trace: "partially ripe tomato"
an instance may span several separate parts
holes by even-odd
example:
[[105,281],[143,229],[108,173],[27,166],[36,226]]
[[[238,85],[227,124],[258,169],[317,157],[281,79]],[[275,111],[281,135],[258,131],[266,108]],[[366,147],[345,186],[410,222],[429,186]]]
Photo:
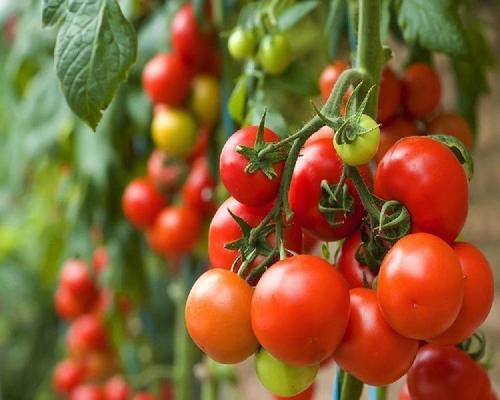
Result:
[[217,208],[215,200],[215,182],[209,170],[206,157],[198,157],[193,163],[189,174],[182,188],[181,196],[184,202],[187,206],[198,211],[203,214],[210,215],[214,213]]
[[192,82],[191,94],[189,104],[191,109],[198,119],[199,122],[203,125],[207,125],[212,126],[217,120],[219,116],[220,103],[219,92],[219,85],[216,79],[209,75],[199,75],[194,78]]
[[170,195],[176,192],[180,186],[186,174],[186,165],[178,160],[168,156],[165,152],[155,149],[148,158],[147,167],[147,171],[148,177],[161,192]]
[[406,112],[410,115],[416,117],[424,117],[436,111],[439,106],[441,99],[441,80],[436,70],[429,65],[421,63],[417,63],[409,66],[406,70],[403,77],[403,105]]
[[356,231],[355,233],[346,239],[342,245],[337,263],[337,267],[339,271],[344,277],[351,288],[360,288],[365,287],[365,283],[370,287],[372,286],[375,276],[373,272],[365,265],[360,264],[356,258],[356,254],[361,244],[362,244],[360,231]]
[[60,274],[60,286],[66,288],[75,296],[79,298],[81,304],[87,304],[97,297],[97,289],[90,274],[88,265],[84,261],[77,259],[69,259],[62,266]]
[[401,82],[394,72],[389,66],[385,66],[381,72],[380,91],[378,105],[377,121],[383,123],[389,121],[395,117],[401,104],[402,86]]
[[79,386],[74,389],[69,396],[69,400],[105,400],[104,394],[101,386],[95,384],[87,383]]
[[75,360],[69,359],[59,361],[56,365],[53,372],[53,385],[54,389],[58,394],[62,395],[66,395],[70,393],[75,387],[81,383],[83,379],[85,374],[85,370],[83,365],[79,362]]
[[243,361],[256,351],[259,345],[252,329],[250,317],[250,308],[253,292],[253,288],[242,278],[230,271],[216,268],[205,272],[194,284],[187,298],[185,312],[186,328],[194,342],[211,358],[221,363],[231,364]]
[[322,98],[325,102],[327,100],[335,84],[342,73],[346,70],[350,68],[350,64],[347,62],[342,60],[338,60],[333,63],[325,67],[322,72],[319,79],[319,84]]
[[76,319],[69,327],[66,338],[67,347],[70,353],[76,356],[95,351],[101,351],[106,349],[107,343],[106,331],[101,320],[96,316],[91,314],[87,314]]
[[122,196],[122,208],[125,215],[129,221],[137,227],[143,229],[152,225],[161,211],[164,207],[166,203],[164,196],[158,190],[152,182],[147,177],[141,177],[135,179],[128,184]]
[[277,34],[267,35],[261,40],[257,54],[257,58],[263,70],[268,73],[274,75],[278,75],[284,72],[290,64],[292,60],[292,48],[286,36],[278,32]]
[[315,389],[315,387],[314,382],[313,384],[309,386],[306,390],[303,391],[298,394],[291,396],[285,396],[287,397],[282,396],[278,396],[274,395],[272,400],[312,400],[314,395]]
[[466,120],[460,115],[454,112],[443,112],[433,118],[427,127],[427,134],[443,134],[453,136],[462,141],[469,150],[472,150],[474,143],[474,136],[470,127]]
[[106,400],[129,400],[131,392],[130,387],[121,375],[116,375],[111,378],[107,380],[104,386],[104,395]]
[[399,117],[386,124],[382,124],[381,128],[380,143],[376,154],[374,160],[378,163],[392,146],[399,140],[405,137],[411,136],[415,136],[419,134],[419,130],[414,120],[411,120],[404,117]]
[[274,356],[287,363],[295,365],[315,365],[329,357],[337,347],[346,329],[349,312],[349,294],[347,284],[335,267],[320,257],[305,255],[298,255],[278,261],[264,273],[256,287],[252,302],[252,326],[259,343]]

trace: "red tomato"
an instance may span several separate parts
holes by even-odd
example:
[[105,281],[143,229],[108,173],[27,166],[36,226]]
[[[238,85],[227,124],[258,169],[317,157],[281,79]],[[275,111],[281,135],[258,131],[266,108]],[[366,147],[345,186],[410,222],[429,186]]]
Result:
[[367,266],[359,263],[356,258],[356,253],[361,244],[361,235],[359,231],[357,231],[352,235],[346,239],[342,245],[340,255],[337,263],[337,267],[339,271],[344,277],[351,288],[360,288],[365,287],[365,281],[371,288],[375,276]]
[[441,81],[439,76],[434,68],[426,64],[421,63],[417,63],[409,66],[406,70],[403,77],[403,105],[406,112],[415,117],[423,117],[433,113],[439,106],[441,99]]
[[377,121],[384,123],[395,117],[399,109],[401,102],[402,88],[402,84],[394,72],[389,66],[385,66],[382,71],[380,86],[380,92],[378,106]]
[[171,382],[163,382],[161,386],[161,392],[160,399],[163,400],[174,400],[174,394],[172,386],[170,383]]
[[77,387],[70,395],[69,400],[105,400],[104,394],[101,387],[95,384],[86,383],[88,384],[83,384]]
[[395,332],[385,320],[378,305],[375,291],[364,288],[355,288],[350,290],[350,313],[349,320],[345,334],[340,344],[334,354],[334,359],[342,369],[352,374],[366,384],[381,386],[391,384],[403,376],[410,368],[417,353],[418,347],[418,341],[404,337]]
[[427,128],[427,134],[444,134],[456,137],[463,142],[468,149],[472,150],[474,143],[474,136],[470,127],[466,120],[461,116],[454,112],[442,112],[433,119],[432,119]]
[[187,98],[189,93],[192,74],[190,69],[181,59],[177,54],[163,54],[157,54],[157,55],[147,62],[143,70],[142,77],[143,88],[151,100],[155,104],[165,104],[173,107],[181,105]]
[[451,326],[443,333],[431,340],[432,343],[439,344],[456,344],[460,343],[472,335],[475,330],[482,324],[488,315],[493,303],[494,293],[494,280],[492,272],[488,262],[484,255],[473,245],[466,243],[454,243],[453,248],[462,268],[464,279],[464,296],[462,306],[457,318]]
[[185,177],[186,173],[186,166],[178,161],[172,159],[165,153],[160,150],[154,150],[151,154],[148,160],[147,167],[148,177],[162,193],[169,195],[177,191]]
[[196,245],[201,233],[201,217],[198,211],[184,206],[172,206],[164,209],[160,214],[150,232],[148,232],[150,246],[159,254],[168,257],[179,257],[191,251]]
[[[261,170],[251,173],[245,171],[249,162],[248,158],[236,151],[240,146],[249,147],[254,147],[259,126],[250,126],[241,129],[234,133],[226,142],[221,152],[220,161],[220,174],[222,182],[228,191],[235,199],[244,204],[252,206],[261,206],[267,204],[272,201],[277,195],[284,166],[284,160],[272,165],[274,171],[277,175],[270,180]],[[265,128],[263,136],[266,143],[279,142],[279,136],[269,129]]]
[[210,358],[225,364],[231,364],[243,361],[256,351],[259,345],[252,330],[250,315],[250,306],[253,293],[253,288],[247,282],[237,275],[225,269],[211,269],[203,274],[194,284],[186,301],[185,316],[187,329],[192,339]]
[[78,297],[81,304],[87,304],[92,302],[97,296],[97,289],[91,276],[87,265],[84,261],[77,259],[68,259],[62,266],[60,274],[60,286],[66,288],[76,297]]
[[318,244],[318,240],[307,233],[308,232],[303,232],[302,236],[302,240],[303,244],[302,253],[307,254],[308,254],[314,250]]
[[139,392],[134,395],[133,400],[154,400],[156,399],[155,396],[148,392]]
[[86,375],[86,380],[90,381],[99,380],[106,376],[108,376],[116,371],[116,357],[111,351],[107,350],[100,350],[96,351],[92,351],[84,354],[83,359],[82,359],[85,365]]
[[342,73],[346,70],[350,68],[350,64],[348,62],[341,60],[337,60],[331,64],[326,66],[323,70],[320,76],[319,81],[319,85],[321,93],[322,98],[325,102],[327,100],[335,84]]
[[[342,224],[334,227],[329,223],[324,214],[321,213],[318,206],[322,196],[321,181],[326,180],[330,184],[338,183],[341,177],[343,165],[342,161],[336,152],[330,139],[325,138],[316,140],[303,148],[294,169],[289,192],[290,205],[299,224],[310,234],[320,240],[331,241],[340,239],[350,235],[360,224],[365,211],[360,199],[351,181],[347,179],[348,193],[354,198],[353,209],[346,217],[338,213],[334,220]],[[360,171],[366,183],[371,183],[370,174],[366,166],[361,166]]]
[[294,396],[289,397],[285,397],[273,395],[273,400],[312,400],[314,395],[315,390],[315,386],[314,384],[310,386],[306,390]]
[[115,376],[107,380],[104,386],[104,395],[106,400],[127,400],[130,398],[130,394],[131,390],[124,378],[119,375],[115,375]]
[[308,138],[304,144],[304,146],[307,146],[319,140],[327,138],[328,139],[332,142],[333,142],[334,137],[334,133],[333,129],[328,126],[324,126],[314,133]]
[[217,207],[214,197],[215,197],[215,182],[209,170],[207,160],[205,157],[199,157],[194,161],[190,172],[186,180],[182,189],[182,198],[185,204],[191,208],[197,210],[206,215],[211,215],[216,211]]
[[424,233],[415,233],[404,237],[395,244],[384,258],[378,276],[377,291],[380,307],[388,323],[399,333],[404,336],[416,339],[430,339],[442,333],[451,326],[458,314],[462,305],[464,290],[464,282],[462,270],[458,259],[450,246],[438,237]]
[[403,117],[399,117],[387,124],[383,124],[381,128],[381,133],[379,147],[374,159],[378,163],[392,146],[399,140],[408,136],[414,136],[419,134],[419,130],[414,120],[411,120]]
[[465,222],[468,210],[468,183],[464,170],[451,150],[444,145],[427,137],[408,137],[400,140],[388,151],[377,167],[375,178],[375,194],[383,199],[399,201],[406,206],[411,216],[412,231],[431,233],[440,237],[447,242],[452,242],[459,234]]
[[259,343],[276,358],[292,365],[314,365],[328,358],[337,347],[346,329],[349,312],[349,294],[347,284],[335,267],[320,257],[305,255],[299,255],[280,260],[264,273],[255,289],[251,308],[252,326]]
[[439,346],[431,344],[427,344],[419,349],[417,356],[413,365],[408,373],[408,387],[412,400],[427,400],[431,399],[448,400],[482,400],[479,396],[481,387],[484,383],[484,375],[480,368],[466,353],[454,346]]
[[165,205],[165,199],[161,193],[156,188],[152,182],[147,177],[135,178],[131,183],[129,183],[124,192],[122,199],[122,208],[125,215],[129,221],[139,228],[145,228],[151,226],[155,221],[157,217]]
[[91,314],[87,314],[76,319],[70,326],[67,333],[66,340],[69,352],[74,355],[80,355],[94,351],[101,351],[105,349],[107,345],[107,341],[106,332],[101,320],[97,317]]
[[85,370],[83,365],[77,361],[69,359],[59,361],[55,367],[53,373],[53,385],[54,389],[58,394],[62,395],[66,395],[70,393],[75,387],[81,383],[85,374]]
[[107,249],[103,246],[102,246],[95,248],[92,258],[92,264],[94,271],[98,274],[99,274],[107,267],[108,263],[109,262]]
[[89,311],[93,308],[94,303],[93,298],[91,302],[86,300],[82,302],[82,299],[73,294],[67,287],[61,286],[57,288],[54,297],[54,303],[56,311],[59,317],[64,319],[71,320]]
[[401,400],[412,400],[409,392],[408,385],[406,382],[400,391],[398,399]]

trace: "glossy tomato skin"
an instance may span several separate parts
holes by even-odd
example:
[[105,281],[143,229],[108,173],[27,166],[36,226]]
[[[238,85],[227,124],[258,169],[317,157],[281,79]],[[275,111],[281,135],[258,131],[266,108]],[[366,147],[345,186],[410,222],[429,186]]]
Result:
[[309,137],[304,144],[304,148],[305,147],[317,141],[318,140],[327,138],[331,141],[333,141],[334,137],[334,131],[331,127],[327,126],[323,126]]
[[76,387],[74,391],[69,395],[69,400],[105,400],[104,394],[102,389],[99,385],[87,383],[88,384],[83,384]]
[[451,243],[459,234],[465,222],[468,210],[468,183],[464,170],[455,156],[446,146],[427,137],[408,137],[400,140],[388,151],[378,165],[375,177],[375,195],[387,200],[397,200],[407,207],[411,217],[412,231],[432,233]]
[[357,231],[346,239],[342,245],[339,257],[337,263],[337,267],[339,271],[343,276],[351,288],[360,288],[365,287],[365,281],[371,288],[375,276],[367,266],[359,263],[355,256],[358,249],[362,243],[361,239],[361,235],[359,231]]
[[215,182],[209,170],[207,159],[204,157],[198,157],[193,163],[189,174],[183,186],[181,194],[184,202],[187,205],[191,208],[197,210],[201,213],[207,215],[213,214],[217,209],[214,197],[215,197]]
[[130,398],[131,390],[129,386],[125,380],[121,376],[117,375],[107,380],[103,388],[104,394],[106,400],[127,400]]
[[454,112],[443,112],[433,118],[427,127],[427,134],[444,134],[456,137],[463,142],[468,149],[472,150],[474,143],[474,136],[470,127],[466,120],[460,115]]
[[344,336],[334,355],[334,359],[342,369],[349,372],[366,384],[381,386],[391,384],[403,376],[410,368],[417,353],[419,341],[403,337],[393,330],[385,320],[378,305],[375,291],[364,288],[355,288],[350,290],[350,313],[348,325]]
[[83,379],[85,374],[85,370],[83,365],[79,362],[71,359],[66,359],[58,362],[54,369],[53,374],[53,387],[56,392],[61,395],[66,395],[70,393],[75,387],[81,383]]
[[[284,166],[284,161],[273,164],[273,168],[276,174],[271,180],[260,170],[253,173],[248,173],[244,171],[247,166],[249,161],[245,156],[237,152],[238,146],[253,147],[255,143],[259,127],[257,126],[249,126],[236,131],[226,142],[221,152],[220,161],[220,174],[222,182],[230,194],[237,200],[244,204],[251,206],[261,206],[269,203],[276,197],[278,190]],[[270,129],[265,128],[263,135],[264,141],[268,143],[279,142],[279,136]]]
[[94,351],[102,351],[106,349],[107,343],[106,331],[100,318],[92,314],[86,314],[76,319],[70,326],[66,337],[66,341],[69,352],[73,355],[77,356]]
[[419,134],[419,130],[414,120],[403,117],[398,117],[390,122],[381,126],[381,133],[379,147],[375,156],[374,160],[378,163],[392,146],[399,140],[405,137],[411,136],[415,136]]
[[[291,208],[299,224],[313,236],[320,240],[331,241],[346,237],[359,227],[364,211],[361,201],[351,181],[347,179],[347,184],[350,194],[354,200],[352,212],[345,217],[339,214],[336,218],[337,222],[342,222],[341,226],[331,227],[326,218],[319,210],[318,205],[322,196],[321,181],[326,179],[330,184],[339,183],[342,173],[343,163],[333,147],[331,140],[325,138],[314,141],[303,148],[294,169],[289,190],[289,200]],[[366,166],[362,166],[359,170],[365,181],[371,186],[370,172]]]
[[164,207],[166,203],[165,198],[148,178],[144,177],[140,177],[135,179],[127,185],[122,197],[122,208],[125,215],[130,222],[140,229],[146,228],[152,225],[161,211]]
[[171,106],[177,106],[183,103],[189,94],[192,72],[188,66],[175,54],[164,54],[162,53],[155,56],[145,65],[142,76],[143,87],[150,99],[155,104],[165,104]]
[[382,71],[381,75],[380,90],[378,105],[377,121],[384,123],[389,121],[395,117],[401,104],[402,88],[402,83],[391,68],[389,66],[385,66]]
[[426,64],[421,63],[417,63],[409,66],[406,70],[403,77],[403,105],[406,112],[410,115],[416,117],[423,117],[433,113],[439,106],[441,99],[442,90],[440,77],[434,68]]
[[460,263],[464,277],[464,296],[462,306],[456,319],[452,325],[444,332],[440,335],[432,339],[431,342],[437,344],[457,344],[462,342],[470,336],[484,321],[488,315],[493,303],[494,293],[494,279],[491,269],[487,260],[480,250],[471,244],[459,242],[452,245],[452,247]]
[[331,264],[319,257],[307,255],[297,255],[277,262],[264,273],[256,287],[252,301],[252,326],[259,343],[276,358],[293,365],[312,365],[317,364],[329,357],[339,344],[347,325],[349,310],[349,296],[347,284],[342,276]]
[[462,305],[464,290],[464,278],[459,261],[452,248],[446,243],[436,236],[424,233],[416,233],[405,236],[396,243],[387,254],[382,262],[378,277],[377,290],[378,300],[385,319],[397,332],[406,337],[417,339],[430,339],[442,333],[452,325],[456,318]]
[[253,288],[244,280],[236,274],[228,270],[216,268],[204,273],[193,285],[186,302],[185,313],[186,327],[193,341],[211,358],[221,363],[231,364],[243,361],[256,351],[259,345],[252,329],[250,317],[250,308],[253,292]]
[[310,386],[307,389],[300,393],[296,395],[287,397],[279,396],[273,396],[273,400],[312,400],[314,395],[315,390],[315,386],[314,384]]
[[342,73],[346,70],[350,68],[350,64],[348,62],[341,60],[337,60],[331,64],[326,66],[323,70],[320,76],[319,83],[322,98],[325,102],[327,100],[335,84]]

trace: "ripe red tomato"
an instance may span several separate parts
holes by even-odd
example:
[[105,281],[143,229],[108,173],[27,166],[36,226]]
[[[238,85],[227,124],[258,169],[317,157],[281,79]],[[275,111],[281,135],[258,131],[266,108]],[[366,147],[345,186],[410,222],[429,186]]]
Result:
[[67,333],[66,341],[69,352],[73,355],[78,356],[94,351],[101,351],[106,349],[107,345],[107,338],[106,331],[100,319],[92,314],[86,314],[76,319],[70,326]]
[[400,334],[407,337],[417,339],[430,339],[442,333],[452,325],[456,318],[462,305],[464,290],[464,282],[462,270],[458,259],[450,246],[438,237],[425,233],[416,233],[405,236],[395,244],[384,258],[378,276],[377,291],[380,307],[388,323]]
[[306,389],[306,390],[294,396],[288,397],[277,396],[273,396],[273,400],[312,400],[314,395],[315,390],[315,386],[314,384],[310,386]]
[[84,261],[77,259],[68,259],[62,266],[60,274],[60,286],[66,288],[76,297],[78,297],[81,304],[90,304],[97,296],[97,289],[89,272],[89,267]]
[[192,74],[190,69],[181,59],[177,54],[166,54],[162,53],[157,55],[147,62],[143,70],[142,77],[143,88],[151,100],[155,104],[165,104],[173,107],[181,105],[186,99],[189,93]]
[[414,120],[411,120],[404,117],[398,117],[387,124],[383,124],[381,128],[381,133],[379,147],[374,159],[378,163],[392,146],[399,140],[405,137],[419,135],[419,130]]
[[349,372],[366,384],[381,386],[391,384],[403,376],[410,368],[417,353],[418,347],[418,341],[404,337],[394,331],[384,318],[378,305],[375,291],[364,288],[355,288],[350,290],[350,313],[349,320],[345,334],[334,354],[334,359],[342,369]]
[[355,233],[346,239],[342,245],[339,257],[337,263],[337,267],[339,271],[344,277],[351,288],[360,288],[365,287],[365,281],[371,288],[375,276],[368,266],[360,264],[355,257],[357,251],[361,244],[361,235],[359,231],[356,231]]
[[71,320],[89,311],[93,308],[94,301],[88,301],[84,299],[83,300],[75,295],[66,287],[61,286],[57,288],[54,297],[54,305],[58,316],[62,318],[67,320]]
[[403,77],[403,105],[406,112],[410,115],[416,117],[423,117],[433,113],[439,106],[441,99],[442,90],[440,77],[434,68],[426,64],[421,63],[417,63],[409,66],[406,70]]
[[133,400],[156,400],[155,396],[148,392],[139,392],[134,395]]
[[[228,191],[235,199],[244,204],[252,206],[261,206],[267,204],[273,200],[277,195],[284,166],[284,161],[277,162],[271,166],[276,174],[271,180],[260,170],[250,173],[244,171],[249,162],[248,158],[236,151],[240,146],[249,147],[254,147],[259,126],[249,126],[236,131],[226,142],[221,152],[220,161],[220,174],[222,182]],[[279,136],[269,129],[265,128],[263,136],[266,143],[279,142]]]
[[320,76],[319,81],[319,85],[321,93],[322,98],[325,102],[327,100],[335,84],[342,73],[346,70],[350,68],[350,64],[348,62],[341,60],[337,60],[331,64],[326,66],[323,70]]
[[389,66],[385,66],[382,71],[381,75],[380,90],[378,105],[377,121],[383,123],[388,121],[395,117],[399,109],[401,102],[402,86],[401,82],[394,72]]
[[123,194],[122,201],[122,208],[127,219],[137,227],[143,229],[152,225],[161,211],[165,206],[166,202],[164,196],[159,192],[151,181],[146,177],[141,177],[135,179],[128,184]]
[[[322,197],[321,181],[326,180],[330,184],[338,183],[341,177],[343,165],[342,161],[336,152],[330,139],[325,138],[316,140],[304,147],[294,169],[289,192],[290,205],[299,224],[313,236],[320,240],[331,241],[340,239],[350,235],[360,224],[365,211],[360,199],[351,181],[347,180],[349,192],[353,199],[353,211],[346,215],[338,214],[334,221],[342,224],[334,227],[329,223],[325,215],[321,213],[318,206]],[[359,169],[366,183],[371,184],[370,174],[365,165]]]
[[255,289],[251,308],[252,326],[259,343],[276,358],[293,365],[310,365],[317,364],[329,357],[337,347],[346,329],[349,312],[349,294],[347,284],[335,267],[320,257],[305,255],[299,255],[280,260],[264,273]]
[[230,271],[216,268],[205,272],[194,284],[187,298],[185,311],[186,327],[192,339],[210,358],[225,364],[231,364],[243,361],[256,351],[259,345],[252,330],[250,315],[250,308],[253,292],[253,288],[243,279]]
[[431,399],[450,400],[481,400],[484,398],[479,397],[481,387],[484,383],[484,375],[480,368],[466,353],[454,346],[439,346],[431,344],[427,344],[420,348],[414,363],[408,373],[408,387],[412,400],[427,400]]
[[401,390],[399,394],[398,400],[412,400],[409,393],[408,385],[405,381],[405,383]]
[[439,344],[456,344],[460,343],[469,337],[484,321],[488,315],[493,303],[494,293],[494,280],[492,272],[488,262],[484,255],[473,245],[459,242],[454,244],[452,247],[460,263],[464,277],[464,296],[462,306],[457,318],[451,326],[443,333],[431,340],[432,343]]
[[131,391],[129,386],[125,380],[120,375],[116,375],[111,378],[107,380],[104,386],[104,395],[106,400],[128,400],[130,397],[130,393]]
[[53,385],[54,389],[58,394],[62,395],[66,395],[70,393],[75,387],[81,383],[85,374],[85,370],[83,365],[79,362],[71,359],[67,359],[59,362],[55,367],[53,373]]
[[182,189],[182,198],[185,204],[191,208],[197,210],[201,213],[207,215],[211,215],[216,211],[217,207],[214,197],[215,197],[215,182],[209,170],[207,160],[205,157],[199,157],[193,162],[191,170],[186,180]]
[[74,391],[69,395],[69,400],[105,400],[104,394],[101,387],[96,384],[86,383],[88,384],[83,384],[76,387]]
[[147,170],[150,181],[163,193],[170,195],[177,191],[185,177],[186,173],[186,165],[176,160],[174,160],[165,153],[160,150],[154,150],[149,157],[147,164]]
[[107,266],[109,262],[109,259],[107,250],[104,246],[100,246],[95,249],[93,254],[92,257],[92,265],[94,270],[96,274],[100,274]]
[[408,210],[411,216],[412,231],[431,233],[440,237],[447,242],[452,242],[459,234],[465,222],[468,210],[468,182],[464,170],[451,150],[444,145],[427,137],[408,137],[400,140],[388,151],[378,165],[375,177],[375,194],[383,199],[400,201]]
[[317,141],[318,140],[324,139],[326,138],[333,142],[334,136],[334,132],[332,128],[328,126],[324,126],[314,133],[308,138],[304,144],[304,148],[305,147]]
[[433,119],[432,119],[427,128],[427,134],[444,134],[456,137],[463,142],[468,149],[472,150],[474,143],[474,136],[470,127],[466,120],[460,115],[454,112],[442,112]]
[[201,217],[198,211],[184,206],[173,206],[166,208],[161,212],[152,228],[148,233],[150,246],[159,254],[168,257],[179,257],[191,251],[195,246],[199,238],[201,231]]

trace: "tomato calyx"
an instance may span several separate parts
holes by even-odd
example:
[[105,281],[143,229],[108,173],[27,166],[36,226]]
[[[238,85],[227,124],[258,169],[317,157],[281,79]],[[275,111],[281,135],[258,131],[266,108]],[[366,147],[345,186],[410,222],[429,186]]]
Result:
[[320,201],[318,205],[319,210],[325,217],[328,223],[333,227],[341,226],[344,221],[338,221],[336,217],[340,214],[344,216],[352,212],[354,204],[354,199],[350,194],[346,183],[345,182],[345,174],[344,172],[338,184],[329,184],[327,180],[323,180],[321,183],[321,187],[322,193]]
[[474,172],[474,165],[473,160],[467,148],[463,142],[457,138],[453,136],[441,134],[433,134],[428,137],[439,142],[443,144],[450,149],[465,169],[466,175],[469,181],[472,179]]
[[489,361],[486,355],[486,337],[482,331],[476,331],[468,338],[463,342],[456,346],[466,353],[474,360],[478,362],[482,361],[488,366]]

